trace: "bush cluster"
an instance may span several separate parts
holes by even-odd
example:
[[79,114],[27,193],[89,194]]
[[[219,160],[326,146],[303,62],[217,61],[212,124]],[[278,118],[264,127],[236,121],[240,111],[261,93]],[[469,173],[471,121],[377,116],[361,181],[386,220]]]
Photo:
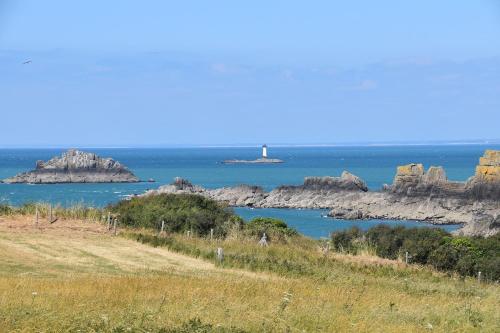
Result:
[[331,237],[333,248],[337,251],[356,253],[361,246],[368,244],[375,248],[377,255],[384,258],[395,259],[399,258],[404,259],[407,251],[411,262],[425,265],[430,265],[441,271],[455,272],[463,276],[476,276],[480,270],[485,279],[496,281],[500,279],[500,234],[488,238],[455,236],[441,229],[435,228],[421,228],[389,227],[385,225],[379,225],[364,232],[357,228],[332,233]]
[[271,218],[256,218],[246,223],[229,208],[211,199],[202,196],[190,194],[161,194],[152,196],[138,197],[122,201],[108,207],[118,217],[121,224],[137,228],[144,228],[160,230],[162,221],[166,222],[164,231],[172,233],[184,233],[190,230],[193,235],[206,236],[214,229],[214,237],[223,238],[235,232],[248,237],[258,239],[265,233],[269,241],[285,241],[298,234],[295,230],[288,227],[286,223],[280,220]]
[[165,223],[165,231],[179,233],[190,231],[194,234],[202,236],[209,234],[211,229],[214,229],[214,234],[219,237],[226,235],[230,228],[237,224],[241,224],[242,220],[235,215],[232,210],[210,199],[198,195],[186,194],[162,194],[158,195],[131,198],[131,200],[124,200],[108,207],[113,213],[117,215],[121,224],[132,227],[160,229],[163,220]]
[[0,204],[0,215],[9,215],[11,214],[13,210],[11,209],[13,208],[6,204]]
[[294,236],[299,235],[295,229],[289,228],[287,224],[283,221],[278,219],[265,217],[257,217],[248,222],[245,226],[245,233],[249,236],[255,238],[260,238],[265,233],[268,241],[285,241]]

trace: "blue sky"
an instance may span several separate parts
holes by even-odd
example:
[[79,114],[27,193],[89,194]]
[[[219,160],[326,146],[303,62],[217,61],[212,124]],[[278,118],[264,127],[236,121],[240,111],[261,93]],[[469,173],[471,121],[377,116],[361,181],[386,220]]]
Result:
[[83,1],[27,1],[0,0],[0,109],[1,117],[0,146],[139,146],[266,143],[330,143],[477,140],[500,139],[500,2],[495,0],[391,1]]

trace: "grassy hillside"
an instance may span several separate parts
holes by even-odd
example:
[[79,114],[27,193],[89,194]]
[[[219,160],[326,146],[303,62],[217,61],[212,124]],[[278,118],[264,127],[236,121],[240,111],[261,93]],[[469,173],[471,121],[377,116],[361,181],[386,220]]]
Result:
[[[54,332],[222,332],[237,331],[260,332],[312,332],[317,331],[336,332],[494,332],[500,325],[499,305],[500,295],[498,284],[477,284],[475,279],[449,277],[441,273],[415,266],[407,267],[400,262],[366,256],[353,256],[322,252],[315,241],[297,236],[261,248],[253,238],[239,238],[237,232],[224,240],[210,240],[208,236],[199,238],[176,234],[159,236],[150,230],[122,229],[120,236],[113,236],[101,223],[75,220],[60,220],[53,224],[43,221],[37,227],[33,223],[33,216],[0,216],[0,331],[11,332],[49,331]],[[213,253],[218,246],[224,248],[225,261],[216,265]]]

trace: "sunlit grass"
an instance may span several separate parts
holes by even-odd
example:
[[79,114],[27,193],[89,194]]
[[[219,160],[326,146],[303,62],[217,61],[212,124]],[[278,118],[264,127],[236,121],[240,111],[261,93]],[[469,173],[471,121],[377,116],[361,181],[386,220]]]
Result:
[[[42,232],[29,228],[14,232],[0,226],[0,332],[190,332],[196,329],[200,332],[234,331],[267,332],[495,332],[499,326],[500,288],[495,284],[478,284],[476,280],[455,278],[421,267],[408,267],[398,262],[363,260],[369,257],[369,253],[359,257],[322,252],[315,240],[299,237],[291,239],[286,243],[271,243],[269,247],[260,247],[255,240],[243,239],[234,234],[226,241],[176,235],[157,237],[154,232],[121,230],[123,238],[109,233],[85,232],[88,222],[74,222],[72,228],[62,222],[59,230],[49,229]],[[225,261],[217,266],[214,254],[217,247],[224,248]],[[191,256],[182,257],[166,249]],[[142,243],[137,241],[139,232],[143,234]]]
[[88,206],[82,203],[76,203],[65,207],[61,205],[53,205],[49,203],[39,202],[34,203],[26,203],[20,206],[0,205],[0,215],[7,216],[21,215],[30,216],[35,216],[36,212],[38,212],[39,218],[48,218],[52,213],[52,217],[56,218],[75,219],[97,221],[104,221],[107,217],[107,210]]

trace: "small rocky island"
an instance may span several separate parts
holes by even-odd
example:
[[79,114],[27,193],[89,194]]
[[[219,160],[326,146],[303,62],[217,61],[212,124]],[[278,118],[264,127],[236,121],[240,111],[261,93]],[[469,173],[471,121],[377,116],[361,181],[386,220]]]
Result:
[[268,158],[267,153],[267,145],[263,145],[262,148],[262,157],[254,160],[241,160],[235,159],[225,160],[221,163],[226,164],[268,164],[283,163],[283,160],[278,159]]
[[127,168],[118,162],[110,158],[102,158],[93,153],[79,151],[71,149],[64,153],[59,157],[55,157],[46,162],[42,161],[37,161],[35,170],[19,174],[11,178],[5,179],[3,183],[53,184],[60,183],[128,183],[139,182],[139,179]]
[[162,193],[190,193],[199,194],[226,203],[231,206],[246,206],[260,208],[321,208],[330,209],[329,216],[341,219],[392,219],[424,221],[435,224],[460,224],[464,226],[457,232],[467,235],[476,235],[489,236],[500,232],[500,151],[487,150],[480,160],[475,174],[465,182],[454,182],[447,179],[445,171],[442,167],[430,167],[426,172],[422,164],[411,164],[398,167],[393,183],[385,186],[380,191],[370,191],[362,179],[346,171],[339,177],[306,177],[302,185],[282,185],[268,192],[257,186],[244,185],[214,189],[207,189],[191,184],[188,180],[176,179],[173,184],[162,186],[158,189],[146,192],[145,195],[152,195]]

